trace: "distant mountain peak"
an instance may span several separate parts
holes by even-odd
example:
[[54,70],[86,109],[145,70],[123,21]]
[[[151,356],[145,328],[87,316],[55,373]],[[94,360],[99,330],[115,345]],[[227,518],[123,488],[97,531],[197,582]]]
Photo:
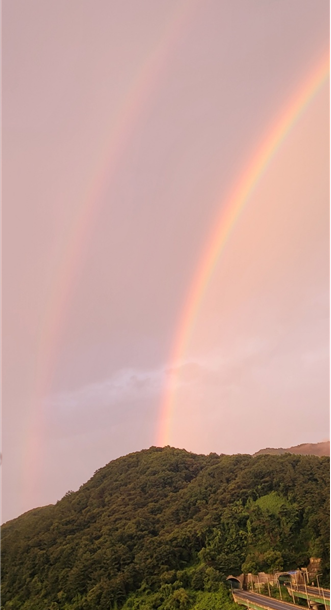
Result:
[[260,455],[266,454],[275,455],[280,455],[286,453],[290,453],[304,455],[313,455],[321,457],[324,456],[330,456],[330,440],[317,443],[304,443],[288,448],[268,448],[262,449],[255,453],[253,457]]

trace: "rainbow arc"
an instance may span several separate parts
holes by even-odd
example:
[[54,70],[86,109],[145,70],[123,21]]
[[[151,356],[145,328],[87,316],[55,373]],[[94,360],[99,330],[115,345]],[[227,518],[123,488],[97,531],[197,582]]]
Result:
[[[222,208],[219,216],[215,224],[215,228],[209,236],[192,281],[181,313],[170,358],[169,368],[174,371],[179,367],[183,360],[188,343],[198,316],[199,310],[220,257],[238,220],[255,189],[286,137],[328,78],[329,72],[329,55],[326,56],[302,84],[273,123],[267,134],[250,158],[226,200],[222,202]],[[160,410],[159,427],[157,433],[157,444],[163,446],[169,443],[174,414],[174,404],[178,377],[175,372],[170,378],[166,388]]]

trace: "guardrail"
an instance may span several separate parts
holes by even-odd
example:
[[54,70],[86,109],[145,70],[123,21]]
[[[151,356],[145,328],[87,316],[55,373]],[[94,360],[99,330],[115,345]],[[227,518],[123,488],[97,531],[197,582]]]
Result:
[[292,585],[287,587],[288,591],[292,596],[307,600],[309,602],[313,602],[324,605],[325,607],[330,606],[330,591],[320,588],[308,586],[300,585]]
[[235,602],[247,606],[251,610],[275,610],[277,607],[277,610],[298,610],[299,606],[295,604],[288,602],[283,601],[279,599],[256,593],[252,594],[243,590],[233,590],[232,592],[233,598]]

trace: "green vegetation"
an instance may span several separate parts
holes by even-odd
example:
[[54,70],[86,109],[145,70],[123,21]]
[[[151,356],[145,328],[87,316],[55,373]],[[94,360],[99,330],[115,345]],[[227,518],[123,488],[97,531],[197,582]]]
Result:
[[264,496],[260,497],[255,501],[255,505],[260,507],[261,511],[265,513],[269,512],[275,515],[279,514],[282,508],[289,508],[290,504],[286,498],[282,497],[279,493],[274,491]]
[[2,608],[32,610],[107,610],[111,609],[134,610],[220,610],[232,610],[236,608],[225,587],[225,579],[229,574],[238,575],[243,572],[288,570],[307,565],[311,556],[322,557],[323,583],[327,584],[329,572],[329,458],[286,454],[253,456],[197,455],[168,447],[162,449],[153,447],[115,460],[96,472],[92,478],[76,492],[69,492],[56,505],[33,510],[4,525],[2,531]]

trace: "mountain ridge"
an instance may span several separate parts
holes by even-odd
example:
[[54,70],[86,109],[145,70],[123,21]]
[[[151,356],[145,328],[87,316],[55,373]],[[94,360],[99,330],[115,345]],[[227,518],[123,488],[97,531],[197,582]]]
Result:
[[212,610],[220,607],[230,610],[224,587],[228,574],[238,575],[243,572],[286,570],[308,565],[310,557],[320,557],[323,582],[327,582],[329,567],[329,458],[288,454],[280,455],[198,455],[181,449],[152,447],[117,459],[96,471],[92,478],[75,492],[68,492],[56,504],[33,510],[2,526],[2,597],[4,609],[43,610],[47,607],[62,610],[157,610]]
[[288,448],[268,448],[262,449],[257,452],[253,454],[253,458],[259,455],[280,455],[288,453],[292,454],[303,455],[314,455],[319,457],[326,456],[330,456],[330,440],[317,443],[304,443]]

